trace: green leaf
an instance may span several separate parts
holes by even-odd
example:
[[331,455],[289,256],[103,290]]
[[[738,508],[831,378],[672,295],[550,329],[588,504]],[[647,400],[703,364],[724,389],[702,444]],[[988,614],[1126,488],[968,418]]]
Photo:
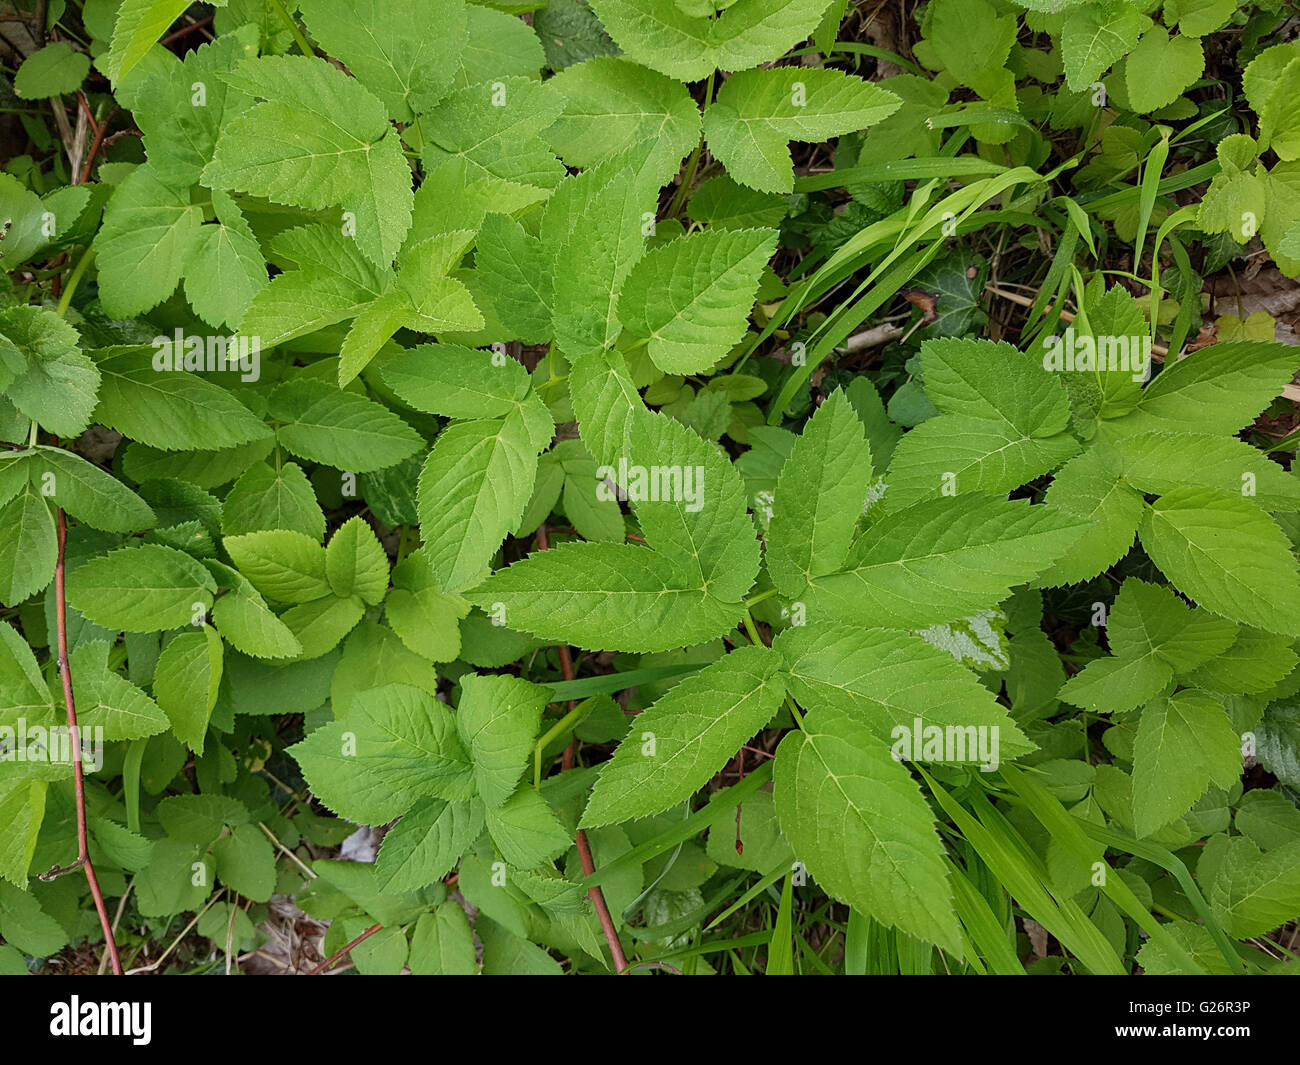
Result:
[[1224,921],[1233,936],[1241,940],[1263,935],[1293,920],[1300,907],[1300,842],[1288,843],[1262,854],[1249,840],[1234,838],[1219,867],[1219,871],[1211,887],[1210,900],[1217,916]]
[[93,622],[113,631],[150,632],[187,627],[194,621],[196,611],[206,612],[212,605],[216,584],[212,577],[202,565],[184,552],[157,544],[142,544],[117,549],[93,559],[72,572],[68,579],[68,602]]
[[470,607],[461,597],[442,592],[423,551],[411,554],[393,569],[392,577],[393,587],[384,602],[386,620],[403,644],[412,651],[433,662],[450,661],[459,656],[461,648],[460,620],[469,612]]
[[413,114],[431,110],[450,88],[455,67],[466,37],[465,0],[435,0],[413,9],[394,0],[364,0],[360,4],[338,0],[304,0],[300,5],[304,19],[315,40],[332,56],[341,60],[358,80],[385,103],[389,117],[399,122],[409,122]]
[[1240,741],[1222,705],[1210,695],[1195,689],[1185,689],[1175,694],[1151,701],[1142,711],[1135,742],[1132,802],[1134,826],[1139,837],[1146,836],[1188,811],[1212,783],[1229,789],[1242,773]]
[[303,534],[288,530],[269,530],[225,538],[224,546],[240,571],[260,593],[275,601],[289,603],[306,603],[332,594],[326,568],[327,552],[316,542]]
[[317,543],[323,540],[326,526],[325,519],[312,487],[301,467],[292,462],[279,463],[275,468],[259,461],[250,467],[236,482],[227,493],[222,506],[222,534],[228,536],[277,529],[291,530],[305,535]]
[[306,459],[349,472],[369,472],[397,464],[420,450],[423,442],[419,434],[386,407],[356,393],[340,390],[324,382],[301,378],[279,385],[270,396],[269,414],[282,423],[276,431],[279,442],[288,450]]
[[385,836],[375,866],[376,882],[382,891],[393,893],[417,890],[446,876],[483,832],[484,810],[481,801],[449,802],[434,798],[426,798],[417,802]]
[[154,513],[147,503],[113,476],[74,453],[59,448],[39,447],[35,449],[35,461],[32,474],[51,486],[50,499],[80,521],[95,528],[113,532],[132,532],[150,528],[156,523]]
[[[772,644],[784,656],[789,670],[788,689],[800,706],[829,707],[864,723],[882,742],[891,743],[900,738],[899,727],[910,736],[918,719],[923,727],[986,728],[999,738],[995,757],[1006,761],[1035,749],[990,691],[950,655],[912,634],[820,624],[786,629]],[[973,738],[966,762],[979,761]]]
[[103,69],[117,88],[131,70],[142,60],[153,45],[189,5],[183,0],[124,0],[118,9],[112,37],[111,47]]
[[221,636],[239,651],[257,658],[291,658],[302,654],[302,644],[270,609],[252,584],[236,570],[210,559],[207,564],[224,593],[217,598],[212,609],[212,618]]
[[625,59],[606,56],[568,67],[549,82],[550,87],[565,99],[564,111],[544,135],[553,149],[570,167],[587,168],[606,160],[643,141],[653,140],[669,165],[676,165],[697,144],[700,134],[700,111],[682,83]]
[[199,317],[213,327],[237,327],[254,298],[268,283],[266,265],[259,244],[243,214],[228,195],[214,189],[213,201],[217,216],[216,223],[201,226],[185,267],[184,291],[187,299]]
[[418,975],[471,975],[477,972],[476,951],[473,937],[463,908],[458,902],[448,901],[421,916],[415,926],[408,957],[408,964],[412,973]]
[[302,657],[309,660],[332,651],[364,617],[365,605],[359,596],[340,598],[332,595],[291,607],[281,615],[281,620],[302,646]]
[[567,543],[533,555],[497,573],[464,597],[490,614],[499,604],[510,627],[525,630],[551,642],[563,642],[594,649],[652,652],[701,643],[733,629],[744,611],[740,603],[725,604],[683,578],[678,565],[669,557],[639,546],[598,543]]
[[1133,49],[1142,33],[1152,25],[1151,19],[1121,0],[1109,3],[1090,3],[1075,7],[1066,15],[1061,32],[1061,50],[1068,89],[1074,92],[1085,92],[1113,65]]
[[792,140],[815,142],[866,128],[890,116],[901,104],[895,95],[869,82],[830,68],[787,67],[739,72],[725,82],[703,117],[704,134],[711,150],[737,182],[762,192],[794,192],[794,173],[787,143]]
[[1126,84],[1130,106],[1140,114],[1155,111],[1172,103],[1201,76],[1205,65],[1205,57],[1200,40],[1190,36],[1170,36],[1162,26],[1156,25],[1146,30],[1130,54],[1125,66]]
[[1118,476],[1119,460],[1101,446],[1094,445],[1070,461],[1056,474],[1044,497],[1044,501],[1066,513],[1094,524],[1065,554],[1039,576],[1036,584],[1046,587],[1077,583],[1097,575],[1116,563],[1132,548],[1144,507],[1142,495]]
[[[611,346],[621,329],[617,311],[619,291],[632,268],[644,253],[646,228],[654,219],[654,196],[640,179],[640,172],[631,164],[615,168],[613,177],[601,186],[581,185],[589,193],[565,214],[559,211],[566,201],[554,196],[543,222],[542,244],[553,250],[551,265],[553,292],[554,342],[572,359]],[[591,183],[606,173],[595,169],[571,181],[574,188],[590,176]]]
[[671,77],[688,82],[703,79],[716,70],[741,71],[778,58],[812,33],[832,0],[738,0],[715,18],[688,12],[675,4],[652,0],[592,0],[591,7],[614,40],[631,59]]
[[94,418],[135,441],[164,450],[221,449],[268,438],[268,427],[224,388],[195,374],[174,370],[162,372],[154,368],[155,349],[139,347],[106,348],[95,354],[102,379],[100,395]]
[[441,588],[455,593],[478,582],[505,536],[518,524],[532,492],[540,447],[530,436],[528,424],[521,410],[512,411],[504,419],[461,422],[449,426],[439,437],[422,470],[417,497],[426,557]]
[[84,53],[76,52],[65,41],[57,41],[41,48],[27,57],[21,64],[13,81],[14,92],[20,97],[26,99],[41,99],[74,92],[81,86],[90,69],[90,57]]
[[788,733],[778,749],[774,771],[775,804],[782,831],[810,872],[828,893],[878,921],[957,954],[962,937],[953,912],[944,854],[931,811],[908,772],[860,722],[835,710],[819,707],[807,713],[804,728]]
[[484,295],[496,316],[513,338],[535,343],[547,342],[552,334],[552,279],[549,271],[546,252],[540,240],[526,232],[519,223],[502,214],[490,214],[485,218],[477,238],[475,253],[476,292]]
[[100,384],[100,374],[89,358],[79,350],[80,336],[75,329],[50,310],[33,306],[15,306],[0,313],[0,364],[13,373],[4,395],[18,410],[50,431],[70,438],[79,435],[89,424]]
[[586,828],[631,820],[666,810],[689,798],[721,769],[738,748],[771,720],[780,706],[785,690],[781,656],[762,646],[742,647],[685,679],[638,716],[631,734],[602,767],[581,823]]
[[275,889],[276,881],[275,853],[270,842],[258,826],[246,824],[236,826],[229,835],[223,836],[214,843],[212,852],[215,859],[217,876],[233,891],[255,902],[268,902]]
[[1123,479],[1139,492],[1160,495],[1182,487],[1203,487],[1242,495],[1268,511],[1294,511],[1300,509],[1300,480],[1287,474],[1277,463],[1269,461],[1261,451],[1234,437],[1216,437],[1197,432],[1179,433],[1156,431],[1119,438],[1114,444]]
[[1144,513],[1140,534],[1144,549],[1171,582],[1202,607],[1237,622],[1288,635],[1300,637],[1300,572],[1286,536],[1266,513],[1238,495],[1201,488],[1179,488],[1157,499]]
[[199,244],[203,218],[202,207],[192,203],[188,188],[168,186],[147,163],[131,172],[116,188],[105,209],[103,224],[95,239],[101,301],[112,316],[125,319],[140,316],[170,298],[190,264]]
[[142,738],[166,731],[169,721],[159,706],[139,688],[107,667],[108,645],[102,641],[81,644],[70,653],[70,666],[76,695],[79,726],[84,729],[102,728],[104,740],[126,740]]
[[595,57],[617,54],[619,50],[604,32],[604,27],[582,0],[553,0],[533,14],[533,25],[545,51],[547,65],[556,72]]
[[357,594],[366,604],[375,605],[383,601],[389,582],[389,570],[388,557],[371,528],[359,514],[345,522],[332,536],[325,552],[325,566],[328,582],[334,594],[342,598]]
[[471,674],[461,679],[461,696],[455,717],[458,733],[472,760],[478,794],[489,809],[501,806],[511,795],[531,752],[548,695],[548,690],[517,678],[506,676],[482,676]]
[[223,666],[223,643],[216,630],[204,624],[202,631],[181,633],[172,639],[163,649],[156,666],[153,685],[155,698],[171,724],[172,732],[197,754],[203,754],[205,737],[212,711],[216,704]]
[[212,161],[203,169],[202,182],[210,188],[242,192],[313,210],[337,206],[354,218],[356,244],[369,261],[380,266],[391,263],[410,226],[413,198],[411,173],[382,103],[358,82],[322,59],[297,56],[266,56],[244,62],[224,78],[230,86],[262,100],[224,125]]
[[813,580],[807,606],[809,616],[871,627],[884,626],[915,628],[957,620],[1000,602],[1014,585],[1026,582],[1069,549],[1086,527],[1080,520],[1048,506],[1029,506],[1027,502],[968,496],[927,501],[884,516],[857,539],[841,572]]
[[298,761],[315,795],[338,815],[363,824],[383,824],[407,812],[419,799],[433,797],[454,801],[468,800],[473,790],[472,767],[457,735],[453,714],[431,694],[407,685],[392,684],[356,694],[346,720],[323,725],[289,750]]
[[16,605],[47,586],[54,576],[57,557],[55,520],[49,504],[36,487],[28,483],[17,496],[0,508],[0,601],[7,605]]
[[525,783],[503,805],[486,811],[486,825],[494,843],[504,859],[515,868],[530,869],[554,859],[572,845],[572,840],[544,798]]
[[809,419],[778,479],[766,544],[766,562],[774,584],[788,598],[799,598],[813,578],[837,572],[845,561],[874,476],[871,455],[860,419],[843,391],[836,390]]
[[691,374],[709,371],[744,335],[761,273],[776,248],[777,236],[774,230],[711,229],[695,235],[682,237],[652,250],[633,267],[626,278],[618,302],[619,318],[631,336],[647,339],[650,359],[665,373]]
[[468,186],[483,184],[493,192],[494,211],[513,212],[543,200],[564,176],[564,169],[540,136],[559,116],[564,102],[548,85],[526,77],[503,77],[455,90],[430,113],[420,118],[419,128],[426,141],[421,154],[427,171],[433,173],[453,161],[464,161]]
[[458,419],[499,418],[519,410],[528,396],[529,382],[527,371],[518,361],[495,353],[451,344],[429,344],[407,350],[386,362],[382,372],[383,379],[402,400],[418,410]]
[[1120,588],[1106,624],[1112,658],[1093,659],[1061,689],[1060,698],[1082,707],[1106,713],[1119,713],[1133,709],[1164,690],[1176,674],[1188,672],[1227,650],[1237,638],[1237,626],[1206,611],[1193,611],[1168,588],[1129,577]]

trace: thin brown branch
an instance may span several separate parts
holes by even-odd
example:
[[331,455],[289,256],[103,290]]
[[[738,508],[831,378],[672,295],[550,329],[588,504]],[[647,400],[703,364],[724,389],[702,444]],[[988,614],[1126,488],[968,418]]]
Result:
[[305,975],[318,975],[325,971],[334,963],[363,941],[379,931],[384,927],[382,923],[377,923],[367,929],[338,951]]
[[68,659],[65,580],[65,554],[67,534],[66,516],[62,508],[57,509],[57,556],[55,581],[58,666],[62,680],[74,773],[75,802],[77,822],[78,856],[76,864],[84,870],[103,931],[113,973],[123,975],[112,926],[89,852],[85,792],[81,745]]
[[[621,975],[627,971],[628,963],[610,912],[600,887],[594,885],[588,889],[588,894],[595,909],[614,962],[616,971]],[[578,829],[575,841],[585,876],[592,876],[595,871],[594,861],[584,829]],[[566,682],[575,679],[569,648],[565,645],[558,645],[562,673]],[[576,740],[571,740],[562,757],[561,772],[570,769],[576,762]],[[549,550],[549,540],[546,526],[544,522],[537,531],[537,542],[540,550]],[[571,711],[575,704],[571,701],[567,706]]]

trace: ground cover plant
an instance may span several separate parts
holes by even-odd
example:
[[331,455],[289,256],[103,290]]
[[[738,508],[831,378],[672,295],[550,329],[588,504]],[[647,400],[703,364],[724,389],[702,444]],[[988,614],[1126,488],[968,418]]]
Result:
[[0,972],[856,974],[1259,974],[1295,971],[1300,894],[1300,483],[1294,324],[1300,305],[1300,51],[1294,7],[1279,0],[945,0],[889,5],[841,0],[227,0],[45,0],[8,6],[2,22],[0,227]]

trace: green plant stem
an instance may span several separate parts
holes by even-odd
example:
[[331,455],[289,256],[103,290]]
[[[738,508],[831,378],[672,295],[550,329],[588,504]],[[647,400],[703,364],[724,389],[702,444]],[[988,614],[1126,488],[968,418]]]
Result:
[[315,52],[302,33],[281,0],[270,0],[272,6],[291,33],[295,43],[301,53],[306,56],[314,56]]
[[95,254],[93,248],[87,248],[75,266],[70,276],[58,303],[56,312],[59,317],[64,317],[70,305],[72,297]]
[[[703,131],[688,161],[684,174],[664,220],[676,218],[683,207],[698,168],[705,142]],[[709,74],[705,92],[703,112],[706,113],[714,91],[716,71]]]

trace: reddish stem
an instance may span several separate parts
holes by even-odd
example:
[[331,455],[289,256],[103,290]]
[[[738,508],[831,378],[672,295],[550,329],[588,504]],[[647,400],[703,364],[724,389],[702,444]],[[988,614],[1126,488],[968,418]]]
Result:
[[60,507],[57,511],[57,560],[55,578],[58,663],[62,681],[74,769],[75,800],[77,820],[78,854],[77,864],[84,870],[103,931],[113,973],[119,976],[123,973],[111,924],[105,903],[89,853],[84,781],[80,738],[68,660],[65,583],[65,551],[67,532],[66,516]]
[[[595,909],[615,965],[616,972],[623,974],[629,967],[609,909],[599,886],[594,885],[587,890]],[[590,877],[596,870],[585,831],[580,828],[576,834],[576,844],[585,876]],[[568,645],[558,645],[562,675],[566,681],[574,680],[574,671]],[[572,740],[562,755],[561,772],[573,767],[576,762],[576,740]],[[546,526],[543,522],[537,533],[537,541],[540,551],[550,549]],[[571,711],[575,704],[572,700],[567,706]]]
[[307,975],[316,975],[322,973],[349,951],[384,927],[382,923],[377,923],[364,931],[350,942],[308,973]]

